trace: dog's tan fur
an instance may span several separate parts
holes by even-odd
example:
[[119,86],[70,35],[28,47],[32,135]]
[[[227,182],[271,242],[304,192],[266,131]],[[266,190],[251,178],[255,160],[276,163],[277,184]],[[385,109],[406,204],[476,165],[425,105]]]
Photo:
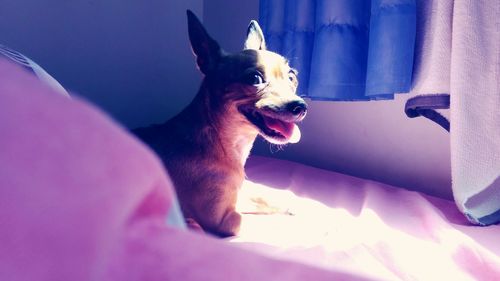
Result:
[[[256,22],[252,21],[249,28],[244,50],[234,54],[226,54],[207,33],[196,17],[188,10],[189,35],[192,47],[197,59],[198,66],[205,76],[199,91],[191,104],[178,115],[166,123],[136,130],[135,133],[156,151],[163,161],[174,183],[183,213],[192,228],[200,227],[204,230],[219,235],[233,235],[237,233],[241,219],[241,215],[234,210],[238,191],[244,179],[244,165],[256,137],[260,134],[273,143],[283,144],[289,142],[289,136],[268,134],[249,120],[257,115],[263,116],[269,122],[277,122],[283,126],[300,121],[305,115],[305,103],[295,93],[297,85],[296,72],[288,66],[287,61],[278,54],[265,50],[265,44],[262,32]],[[293,103],[299,105],[298,110],[292,113],[285,107]]]

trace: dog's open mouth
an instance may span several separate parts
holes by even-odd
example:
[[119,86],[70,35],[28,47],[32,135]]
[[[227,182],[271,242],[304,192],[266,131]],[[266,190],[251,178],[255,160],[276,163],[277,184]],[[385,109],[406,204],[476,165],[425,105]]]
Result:
[[269,141],[276,144],[295,143],[299,141],[301,136],[300,131],[297,125],[293,121],[283,120],[286,118],[280,118],[279,114],[273,114],[269,112],[261,111],[254,108],[240,108],[240,112],[254,125],[258,128],[262,136],[266,138]]

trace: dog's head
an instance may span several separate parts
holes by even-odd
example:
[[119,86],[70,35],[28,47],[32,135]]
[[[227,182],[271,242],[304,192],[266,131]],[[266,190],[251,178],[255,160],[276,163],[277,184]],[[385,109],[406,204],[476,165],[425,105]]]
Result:
[[298,83],[296,70],[290,67],[286,59],[278,54],[267,50],[263,34],[261,29],[256,21],[251,21],[248,28],[244,48],[241,52],[229,54],[223,51],[215,40],[210,37],[202,25],[193,13],[188,11],[188,20],[189,36],[193,51],[196,56],[199,69],[205,76],[205,82],[213,94],[212,101],[220,106],[241,116],[241,120],[248,126],[255,130],[269,142],[277,144],[284,144],[290,142],[297,142],[300,138],[300,131],[296,124],[306,116],[307,106],[303,99],[296,95]]

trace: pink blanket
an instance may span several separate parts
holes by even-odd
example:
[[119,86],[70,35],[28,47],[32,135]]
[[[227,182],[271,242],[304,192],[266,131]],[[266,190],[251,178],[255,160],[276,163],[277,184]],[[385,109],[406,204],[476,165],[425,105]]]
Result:
[[[75,281],[84,280],[327,280],[495,280],[500,276],[500,246],[495,240],[500,236],[499,226],[471,227],[450,202],[376,183],[283,161],[261,158],[250,159],[247,169],[249,177],[242,192],[260,196],[283,213],[271,215],[245,215],[241,236],[227,241],[193,233],[167,225],[174,196],[170,182],[158,159],[143,145],[94,107],[78,99],[70,100],[55,94],[23,71],[0,60],[0,280],[18,281],[25,280]],[[250,210],[253,205],[242,199],[239,208]]]

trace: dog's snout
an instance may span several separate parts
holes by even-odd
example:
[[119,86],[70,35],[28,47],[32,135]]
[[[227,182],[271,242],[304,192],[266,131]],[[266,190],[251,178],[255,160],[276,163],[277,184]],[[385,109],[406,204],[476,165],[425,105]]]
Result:
[[304,101],[300,100],[296,100],[296,101],[289,102],[287,105],[287,110],[299,119],[305,117],[307,110],[307,105]]

